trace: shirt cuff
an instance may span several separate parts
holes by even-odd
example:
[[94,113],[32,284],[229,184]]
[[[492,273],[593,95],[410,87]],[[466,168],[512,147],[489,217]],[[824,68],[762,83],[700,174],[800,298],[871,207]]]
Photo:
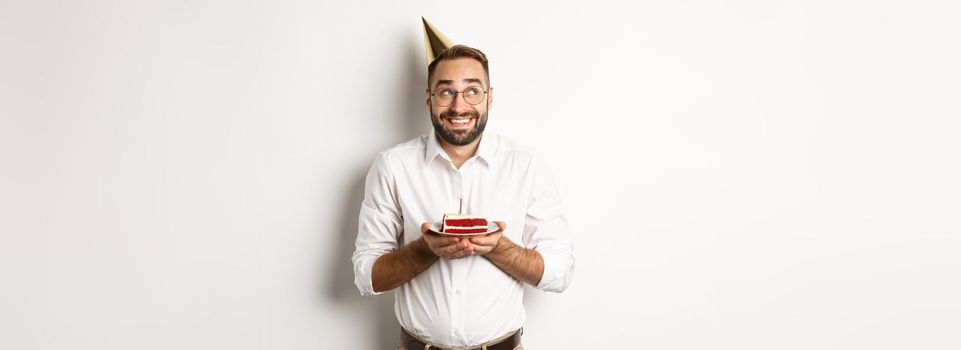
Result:
[[573,255],[570,249],[558,248],[546,248],[540,249],[534,248],[541,254],[544,264],[544,270],[540,281],[535,288],[546,291],[561,293],[570,285],[573,276],[574,264]]
[[367,255],[358,258],[354,263],[355,273],[355,277],[354,282],[361,295],[366,296],[373,296],[385,293],[386,291],[377,292],[373,290],[372,281],[372,269],[375,262],[380,256]]

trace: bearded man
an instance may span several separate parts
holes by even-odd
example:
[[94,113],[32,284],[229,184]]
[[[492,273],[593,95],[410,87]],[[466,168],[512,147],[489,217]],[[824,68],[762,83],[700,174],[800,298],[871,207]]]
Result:
[[[574,266],[573,247],[558,191],[543,161],[530,150],[502,136],[484,133],[494,98],[486,55],[478,49],[456,44],[442,52],[428,65],[428,87],[424,93],[434,131],[379,153],[367,175],[353,262],[356,286],[363,295],[375,295],[394,290],[396,316],[400,326],[400,349],[522,349],[520,338],[527,315],[523,306],[524,283],[544,291],[563,292],[571,283]],[[497,225],[496,232],[470,237],[443,235],[432,231],[430,227],[447,213],[468,213],[493,220]]]

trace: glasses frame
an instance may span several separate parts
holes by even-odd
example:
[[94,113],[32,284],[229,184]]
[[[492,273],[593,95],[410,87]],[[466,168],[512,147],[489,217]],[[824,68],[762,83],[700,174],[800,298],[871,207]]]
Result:
[[[462,96],[465,102],[471,105],[478,105],[484,102],[487,97],[490,88],[484,91],[483,87],[476,86],[466,87],[463,91],[458,91],[451,89],[442,89],[445,90],[450,90],[454,92],[453,98],[449,104],[445,105],[440,104],[435,95],[437,94],[438,90],[431,92],[429,94],[435,101],[438,107],[447,107],[452,105],[456,102],[458,95]],[[480,88],[483,93],[482,99],[476,103],[472,103],[467,100],[465,95],[463,95],[468,89],[472,89],[475,88]]]

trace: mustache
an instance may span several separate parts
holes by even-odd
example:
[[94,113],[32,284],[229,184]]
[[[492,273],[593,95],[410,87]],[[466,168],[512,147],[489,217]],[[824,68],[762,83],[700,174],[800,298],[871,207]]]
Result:
[[475,111],[470,111],[460,112],[448,110],[440,114],[439,117],[443,119],[443,118],[466,117],[479,118],[479,112]]

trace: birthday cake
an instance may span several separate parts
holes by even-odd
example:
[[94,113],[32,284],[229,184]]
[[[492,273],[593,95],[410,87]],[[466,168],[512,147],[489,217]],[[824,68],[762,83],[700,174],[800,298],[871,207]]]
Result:
[[483,233],[488,231],[488,221],[483,217],[471,215],[445,214],[443,220],[442,232],[452,234],[464,234]]

